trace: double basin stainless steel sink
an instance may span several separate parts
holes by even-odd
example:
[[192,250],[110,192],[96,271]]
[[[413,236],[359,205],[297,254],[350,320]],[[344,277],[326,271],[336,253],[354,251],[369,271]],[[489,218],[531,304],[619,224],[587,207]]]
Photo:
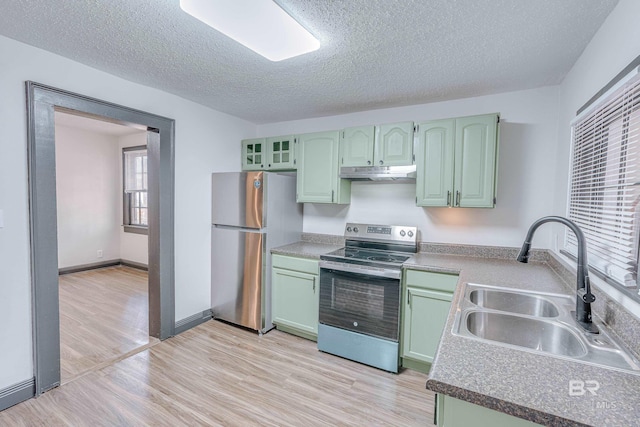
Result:
[[629,371],[640,374],[640,362],[629,353],[599,324],[600,334],[591,334],[586,332],[575,322],[575,298],[563,295],[468,283],[464,291],[464,295],[457,312],[452,332],[455,334],[518,349]]

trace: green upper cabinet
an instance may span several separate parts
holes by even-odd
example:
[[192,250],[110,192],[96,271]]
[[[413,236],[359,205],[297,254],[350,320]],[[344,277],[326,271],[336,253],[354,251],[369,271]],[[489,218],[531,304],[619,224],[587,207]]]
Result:
[[242,170],[261,170],[265,168],[267,158],[266,155],[266,138],[256,138],[254,139],[250,139],[242,140],[241,144],[242,158]]
[[242,141],[242,170],[295,170],[296,166],[295,153],[295,140],[294,136],[281,136],[277,137],[248,139]]
[[295,136],[281,136],[279,137],[271,137],[266,139],[267,151],[266,170],[291,170],[296,168],[295,153]]
[[360,166],[373,166],[374,156],[375,126],[363,126],[361,127],[355,127],[344,129],[341,133],[341,140],[340,144],[341,152],[341,166],[349,166],[353,167]]
[[450,206],[453,188],[453,168],[455,120],[439,120],[418,125],[418,142],[416,150],[417,175],[416,179],[417,205],[422,206]]
[[401,166],[414,164],[413,163],[414,122],[406,122],[402,123],[381,125],[376,128],[376,137],[374,159],[374,166]]
[[420,206],[483,207],[492,209],[495,205],[498,147],[498,113],[484,115],[426,122],[418,124],[417,167],[416,203]]
[[495,114],[456,119],[455,148],[454,184],[459,194],[456,194],[456,205],[460,207],[494,207],[496,172],[498,133],[498,118]]
[[326,203],[338,203],[342,204],[349,203],[351,185],[350,181],[339,179],[338,173],[339,163],[340,132],[336,131],[305,134],[298,136],[297,153],[297,202]]

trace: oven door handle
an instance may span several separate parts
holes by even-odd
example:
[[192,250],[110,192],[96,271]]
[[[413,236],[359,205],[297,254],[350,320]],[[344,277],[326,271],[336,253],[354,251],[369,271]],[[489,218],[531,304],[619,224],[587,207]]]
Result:
[[332,270],[350,273],[364,275],[394,279],[401,279],[401,270],[385,269],[370,269],[347,264],[330,261],[320,261],[318,266],[322,269],[330,269]]

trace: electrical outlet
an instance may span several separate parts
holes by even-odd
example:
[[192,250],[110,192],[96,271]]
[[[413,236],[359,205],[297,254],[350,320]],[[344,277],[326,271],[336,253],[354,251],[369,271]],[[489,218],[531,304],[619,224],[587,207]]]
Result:
[[97,258],[102,258],[103,256],[103,250],[97,250]]

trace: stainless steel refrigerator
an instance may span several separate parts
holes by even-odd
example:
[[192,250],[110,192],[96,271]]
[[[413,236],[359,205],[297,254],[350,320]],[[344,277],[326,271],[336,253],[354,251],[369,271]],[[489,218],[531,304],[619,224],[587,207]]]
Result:
[[263,333],[273,328],[271,309],[271,248],[300,241],[302,230],[302,204],[296,203],[296,176],[292,175],[258,171],[259,172],[212,173],[212,278],[211,301],[213,317]]

